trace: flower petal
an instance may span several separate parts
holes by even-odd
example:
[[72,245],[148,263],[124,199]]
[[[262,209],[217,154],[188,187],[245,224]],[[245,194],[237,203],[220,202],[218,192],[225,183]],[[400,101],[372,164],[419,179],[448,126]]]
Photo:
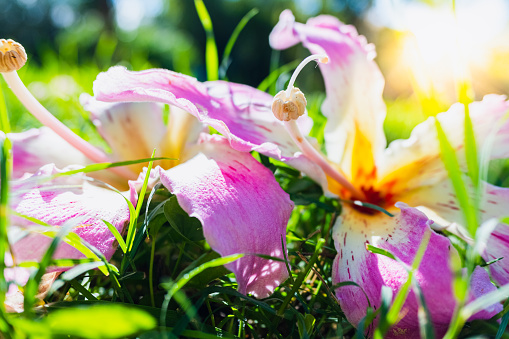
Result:
[[[450,180],[446,178],[442,182],[435,185],[418,190],[413,194],[408,197],[408,203],[414,206],[423,206],[435,213],[446,223],[463,224],[463,216],[459,206]],[[509,257],[509,226],[499,222],[488,239],[481,254],[484,259],[488,262],[500,258],[504,258],[488,266],[494,280],[497,284],[502,285],[509,283],[509,259],[504,259]],[[509,188],[503,188],[484,183],[483,190],[484,194],[481,200],[480,215],[480,221],[483,223],[493,218],[499,218],[509,216],[507,209],[509,202]],[[471,184],[467,186],[471,197],[473,198],[475,193]],[[455,230],[449,227],[449,230],[455,233],[461,232],[461,229]],[[468,183],[468,177],[463,179]]]
[[[194,78],[167,70],[157,69],[138,72],[131,72],[122,67],[112,67],[106,72],[99,74],[94,84],[95,97],[99,100],[111,102],[124,101],[153,101],[165,103],[179,107],[197,117],[199,121],[214,128],[226,137],[235,150],[245,152],[253,150],[263,154],[286,162],[290,165],[304,172],[318,182],[325,183],[326,179],[321,169],[306,157],[301,154],[299,149],[288,134],[282,123],[274,117],[271,108],[273,98],[268,94],[245,85],[218,81],[201,83]],[[310,120],[306,115],[299,119],[300,126],[309,130]]]
[[[453,313],[456,302],[452,289],[452,273],[449,265],[450,255],[457,255],[456,251],[447,238],[433,232],[429,227],[432,222],[421,212],[402,203],[396,203],[402,212],[392,219],[384,214],[370,215],[364,214],[346,205],[334,228],[333,235],[338,255],[335,260],[333,270],[333,284],[346,281],[354,281],[363,289],[374,308],[378,309],[381,303],[381,287],[385,285],[391,288],[394,296],[407,279],[408,275],[405,269],[396,261],[385,256],[371,253],[364,248],[366,243],[389,251],[406,264],[411,265],[425,232],[431,232],[429,243],[415,277],[422,290],[437,336],[443,335],[447,329]],[[417,314],[418,306],[416,295],[411,290],[403,307],[404,317],[387,333],[387,338],[406,337],[411,338],[420,336]],[[367,300],[360,297],[359,287],[345,286],[337,289],[336,294],[348,320],[356,326],[366,314]],[[495,289],[487,274],[474,274],[472,283],[475,287],[470,297],[471,300]],[[499,303],[473,316],[489,318],[502,309]]]
[[[149,158],[156,147],[159,151],[159,146],[166,132],[166,127],[163,121],[163,106],[156,103],[145,102],[141,103],[128,102],[112,103],[107,103],[99,101],[85,93],[80,96],[80,101],[85,110],[89,111],[93,122],[101,135],[111,148],[113,161],[121,161]],[[135,173],[139,173],[143,168],[144,164],[136,164],[129,166]]]
[[[129,220],[129,209],[123,196],[116,192],[92,185],[81,174],[50,179],[50,176],[62,172],[53,165],[46,165],[32,176],[12,183],[12,195],[10,199],[11,207],[17,213],[37,219],[53,226],[61,226],[70,222],[78,224],[71,230],[85,241],[96,248],[108,259],[112,256],[116,248],[116,240],[102,220],[108,221],[121,233]],[[35,261],[40,260],[52,239],[37,233],[30,233],[33,223],[21,217],[11,216],[12,225],[25,229],[29,233],[12,243],[13,256],[19,261]],[[84,258],[79,251],[67,244],[61,243],[54,254],[54,258]],[[17,230],[12,226],[10,231]],[[17,235],[21,234],[18,229]]]
[[326,64],[319,64],[325,83],[327,97],[321,109],[328,119],[325,129],[326,148],[329,159],[340,165],[345,174],[355,182],[359,176],[369,175],[374,169],[374,160],[382,153],[386,143],[383,127],[385,116],[385,105],[382,99],[384,80],[374,60],[375,54],[373,45],[367,43],[363,36],[359,36],[353,26],[343,24],[335,17],[323,15],[310,19],[306,24],[296,23],[290,11],[286,10],[282,14],[269,39],[273,48],[285,48],[300,41],[312,54],[327,54],[330,61]]
[[34,174],[41,166],[49,163],[53,163],[60,168],[75,164],[85,165],[91,163],[89,159],[59,136],[50,129],[46,127],[42,127],[38,129],[31,129],[27,131],[19,133],[9,133],[8,136],[12,143],[13,163],[13,169],[12,178],[20,178],[26,173]]
[[294,205],[287,194],[282,190],[270,171],[254,159],[250,154],[236,151],[229,147],[227,140],[217,135],[208,136],[204,135],[200,148],[200,153],[186,162],[167,171],[160,171],[161,181],[177,198],[180,205],[190,216],[198,218],[202,224],[205,237],[212,248],[223,256],[239,253],[249,254],[226,267],[235,273],[240,292],[245,294],[250,293],[261,298],[268,296],[277,286],[287,278],[288,273],[284,263],[258,257],[253,254],[262,254],[284,259],[282,241],[286,245],[286,226]]
[[[396,191],[406,190],[407,191],[424,186],[436,185],[448,176],[440,157],[440,148],[434,118],[430,118],[424,122],[416,126],[412,132],[410,138],[403,140],[397,140],[391,143],[385,151],[383,158],[377,163],[381,186],[391,183]],[[509,157],[509,148],[505,146],[509,141],[509,121],[503,117],[509,108],[509,103],[504,96],[494,95],[488,95],[480,102],[474,102],[469,105],[469,111],[473,125],[478,149],[482,150],[490,135],[496,134],[493,146],[482,152],[491,152],[491,159]],[[436,118],[439,120],[450,143],[457,152],[458,157],[463,165],[464,153],[464,106],[460,104],[455,104],[446,112],[438,114]]]

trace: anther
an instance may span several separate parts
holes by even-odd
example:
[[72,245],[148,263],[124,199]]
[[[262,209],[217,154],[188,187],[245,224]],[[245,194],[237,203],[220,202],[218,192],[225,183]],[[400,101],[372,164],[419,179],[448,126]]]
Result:
[[304,95],[298,88],[294,87],[291,91],[290,95],[288,96],[286,91],[280,91],[274,98],[272,105],[272,111],[276,118],[281,121],[286,121],[295,120],[299,117],[304,114],[307,103],[306,99]]
[[10,39],[0,39],[0,72],[10,72],[18,70],[25,65],[27,58],[25,50],[22,45]]

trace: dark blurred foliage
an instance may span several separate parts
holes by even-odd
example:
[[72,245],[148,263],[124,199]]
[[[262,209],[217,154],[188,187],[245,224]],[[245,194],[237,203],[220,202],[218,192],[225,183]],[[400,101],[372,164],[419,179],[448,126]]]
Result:
[[[143,18],[135,29],[125,30],[117,25],[119,6],[124,0],[1,0],[0,18],[4,24],[2,28],[2,37],[15,39],[24,45],[33,63],[41,64],[47,51],[56,51],[61,61],[75,66],[92,61],[102,70],[119,63],[133,69],[141,69],[149,67],[162,67],[193,75],[205,81],[204,51],[205,45],[205,34],[196,12],[193,0],[160,0],[161,11],[155,17]],[[373,0],[323,0],[319,1],[291,0],[268,1],[260,0],[204,0],[210,13],[221,61],[224,48],[234,28],[244,15],[253,8],[258,8],[260,12],[246,26],[232,52],[231,63],[227,76],[230,80],[256,86],[269,74],[272,52],[268,43],[268,36],[283,9],[291,8],[298,20],[303,21],[312,16],[326,13],[334,15],[347,23],[355,23],[359,17],[370,5]],[[301,47],[284,53],[279,64],[305,57],[307,52]]]

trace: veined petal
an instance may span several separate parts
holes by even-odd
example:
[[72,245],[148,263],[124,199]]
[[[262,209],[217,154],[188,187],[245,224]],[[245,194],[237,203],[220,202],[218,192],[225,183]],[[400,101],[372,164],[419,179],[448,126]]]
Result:
[[[72,231],[78,235],[85,241],[96,248],[108,259],[112,256],[117,246],[115,238],[104,223],[103,220],[110,222],[121,234],[125,226],[129,221],[129,211],[126,201],[119,193],[90,184],[83,175],[66,176],[52,179],[49,176],[62,172],[53,165],[44,166],[32,176],[12,183],[12,195],[10,199],[11,207],[17,213],[34,218],[56,227],[76,223]],[[17,238],[10,237],[14,258],[19,261],[39,261],[48,247],[51,239],[40,234],[30,232],[33,223],[22,217],[11,216],[11,230],[16,231],[14,226],[18,226],[16,234]],[[84,258],[79,251],[67,244],[61,243],[54,254],[54,258]]]
[[[385,285],[391,288],[394,296],[407,279],[408,275],[405,269],[396,261],[385,256],[371,253],[364,248],[366,243],[389,251],[406,264],[411,265],[425,232],[431,232],[429,243],[415,277],[422,290],[437,336],[443,335],[447,329],[456,303],[451,286],[453,275],[449,267],[450,255],[457,255],[456,251],[447,238],[433,232],[429,226],[432,222],[421,212],[402,203],[396,203],[402,212],[392,218],[380,213],[373,216],[361,213],[346,205],[334,228],[333,235],[338,255],[335,260],[333,270],[333,284],[346,281],[353,281],[363,289],[374,308],[378,309],[381,303],[381,287]],[[345,286],[337,289],[336,294],[348,320],[356,326],[365,315],[368,303],[357,286]],[[414,292],[410,291],[402,310],[405,315],[387,334],[387,338],[413,338],[419,336],[419,327],[417,315],[418,305]],[[495,289],[487,274],[477,273],[472,278],[472,284],[475,288],[470,295],[471,300]],[[480,317],[488,318],[494,315],[502,309],[501,304],[496,304],[472,317],[476,319]]]
[[[163,121],[163,108],[160,104],[148,102],[131,102],[109,103],[98,101],[93,97],[85,93],[80,96],[80,101],[85,110],[89,111],[93,122],[101,135],[111,148],[112,152],[112,159],[118,161],[133,160],[147,158],[151,156],[155,147],[159,153],[155,156],[161,156],[159,146],[166,132],[166,127]],[[136,173],[139,173],[146,164],[136,164],[128,166]]]
[[[245,257],[225,266],[235,273],[240,293],[249,293],[261,298],[268,296],[277,286],[287,278],[288,273],[284,263],[258,257],[254,254],[261,254],[284,259],[283,251],[286,251],[286,226],[294,205],[287,193],[282,190],[270,171],[254,159],[250,154],[236,151],[229,147],[227,140],[217,135],[205,136],[199,148],[200,153],[188,161],[169,170],[160,172],[161,181],[177,198],[180,205],[190,216],[198,218],[202,224],[205,237],[212,249],[224,256],[239,253],[247,253]],[[282,247],[282,239],[285,247]]]
[[[167,70],[157,69],[138,72],[129,71],[122,67],[112,67],[106,72],[99,74],[94,84],[95,97],[99,100],[111,102],[126,101],[154,101],[164,103],[179,107],[197,117],[199,121],[214,128],[225,136],[235,150],[245,152],[253,150],[268,156],[287,162],[292,166],[304,172],[318,182],[325,183],[326,179],[321,169],[306,157],[301,154],[299,149],[288,134],[282,123],[274,117],[271,108],[273,97],[266,93],[244,85],[220,81],[201,83],[194,78]],[[302,116],[299,120],[299,124],[309,131],[310,118]]]
[[34,174],[41,166],[50,163],[54,163],[56,167],[61,168],[71,165],[85,165],[91,162],[85,155],[73,147],[49,128],[45,127],[31,129],[27,131],[19,133],[9,133],[8,136],[12,143],[13,163],[13,169],[12,178],[20,178],[26,173]]
[[269,39],[273,48],[286,48],[300,41],[312,54],[326,54],[330,58],[327,64],[319,64],[325,83],[327,97],[322,107],[322,111],[328,119],[325,129],[325,140],[328,157],[334,162],[340,164],[343,172],[355,182],[361,177],[372,175],[375,170],[375,160],[381,153],[385,147],[386,142],[383,130],[383,122],[385,118],[385,105],[382,99],[384,80],[374,60],[375,54],[373,45],[367,43],[363,36],[359,36],[353,26],[343,24],[336,18],[324,15],[309,19],[306,24],[296,23],[290,11],[286,10],[281,14],[279,22],[274,29]]
[[[435,213],[441,218],[450,223],[464,224],[463,216],[459,206],[450,180],[446,178],[441,183],[418,190],[413,194],[408,197],[408,202],[414,206],[423,206]],[[504,258],[488,266],[494,280],[497,284],[502,285],[509,283],[509,259],[504,259],[509,257],[509,225],[499,223],[495,228],[488,239],[483,251],[480,255],[488,262],[500,258]],[[484,194],[481,200],[480,213],[480,222],[482,223],[490,219],[495,218],[508,217],[509,213],[507,209],[509,205],[509,188],[502,188],[485,183],[483,190]],[[472,198],[473,198],[475,193],[470,183],[467,187]],[[468,177],[463,179],[468,183]]]
[[[380,186],[387,185],[392,185],[395,191],[409,191],[419,187],[435,185],[448,176],[440,157],[440,148],[434,118],[430,118],[424,122],[416,126],[412,132],[410,138],[403,140],[397,140],[391,143],[385,151],[382,159],[377,163],[380,182]],[[475,134],[477,146],[480,152],[491,152],[491,159],[509,157],[509,147],[504,146],[509,142],[509,121],[504,118],[509,109],[509,104],[504,96],[494,95],[488,95],[480,102],[474,102],[469,105],[469,110]],[[457,155],[462,164],[464,157],[464,104],[455,104],[446,112],[438,114],[436,118],[439,120],[450,143],[457,151]],[[489,136],[494,136],[493,146],[482,150]]]

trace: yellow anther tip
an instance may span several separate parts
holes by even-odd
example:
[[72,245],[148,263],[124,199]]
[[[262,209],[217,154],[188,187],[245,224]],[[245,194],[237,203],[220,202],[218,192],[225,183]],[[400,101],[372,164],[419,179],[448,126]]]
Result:
[[25,50],[22,45],[10,39],[0,39],[0,72],[4,73],[19,70],[26,63],[27,57]]
[[272,111],[274,115],[278,120],[282,121],[286,121],[295,120],[304,114],[307,102],[303,93],[299,89],[294,87],[291,91],[290,95],[288,96],[286,91],[280,91],[274,98],[272,106]]
[[320,57],[319,62],[322,63],[326,64],[330,61],[329,60],[328,56],[325,56],[321,58]]

